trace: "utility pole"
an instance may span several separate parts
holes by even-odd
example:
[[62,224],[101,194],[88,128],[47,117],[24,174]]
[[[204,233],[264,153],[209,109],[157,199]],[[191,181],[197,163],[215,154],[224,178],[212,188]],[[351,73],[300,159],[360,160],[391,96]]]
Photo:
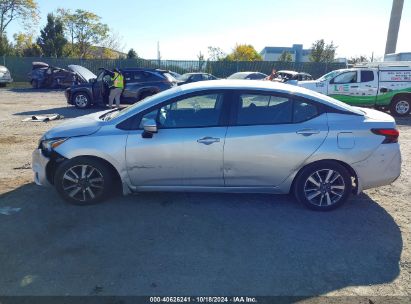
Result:
[[400,23],[401,19],[404,0],[393,0],[391,13],[388,32],[387,35],[385,54],[395,53],[396,52],[396,48]]
[[158,65],[160,69],[161,60],[160,47],[159,40],[157,43],[157,55]]

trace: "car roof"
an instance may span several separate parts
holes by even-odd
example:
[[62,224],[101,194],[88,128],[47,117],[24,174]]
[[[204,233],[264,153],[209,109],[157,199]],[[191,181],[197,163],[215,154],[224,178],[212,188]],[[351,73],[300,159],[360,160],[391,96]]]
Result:
[[209,73],[201,72],[192,72],[188,73],[184,73],[183,75],[194,75],[198,74],[203,75],[203,74],[207,74]]
[[145,68],[135,68],[132,67],[128,68],[120,68],[120,71],[128,72],[137,71],[143,71],[160,72],[169,72],[166,70],[161,69]]
[[[240,80],[233,80],[223,79],[221,80],[215,80],[194,82],[174,87],[156,94],[144,100],[133,105],[123,112],[124,116],[118,116],[119,120],[127,119],[137,113],[148,109],[153,106],[156,106],[160,103],[180,96],[186,94],[212,90],[249,90],[266,91],[269,93],[274,91],[279,93],[292,94],[310,99],[322,104],[329,106],[337,110],[363,116],[364,114],[361,110],[350,106],[342,102],[328,96],[297,86],[277,82],[258,80],[252,80],[248,81]],[[113,119],[113,123],[117,123],[117,121]]]
[[311,76],[311,74],[304,72],[300,72],[289,70],[281,70],[277,72],[280,73],[286,73],[294,75],[306,75]]
[[284,73],[291,74],[295,75],[299,73],[297,71],[287,70],[281,70],[277,72],[280,73]]
[[223,79],[221,80],[214,80],[203,82],[196,82],[183,85],[178,87],[181,91],[192,91],[218,89],[259,90],[268,90],[266,91],[274,90],[280,93],[292,94],[314,100],[321,103],[328,105],[343,111],[349,111],[353,113],[363,115],[363,112],[333,98],[302,87],[278,82],[259,80],[252,80],[248,81],[240,80]]
[[259,74],[263,74],[263,73],[256,71],[247,71],[245,72],[238,72],[231,74],[234,75],[238,75],[242,74],[240,75],[251,74],[257,73]]

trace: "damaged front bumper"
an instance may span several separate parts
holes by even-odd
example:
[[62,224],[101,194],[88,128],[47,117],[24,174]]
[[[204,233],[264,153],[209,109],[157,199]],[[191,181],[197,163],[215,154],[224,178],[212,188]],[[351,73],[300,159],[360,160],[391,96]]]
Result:
[[50,161],[50,158],[44,156],[41,149],[35,149],[32,154],[32,169],[34,172],[34,180],[37,185],[44,186],[51,186],[47,178],[47,165]]

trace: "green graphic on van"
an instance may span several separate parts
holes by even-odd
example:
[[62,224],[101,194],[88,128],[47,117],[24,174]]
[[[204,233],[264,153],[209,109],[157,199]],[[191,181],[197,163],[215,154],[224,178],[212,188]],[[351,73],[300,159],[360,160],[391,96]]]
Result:
[[349,92],[349,85],[347,84],[343,84],[341,85],[334,85],[334,91],[339,92]]

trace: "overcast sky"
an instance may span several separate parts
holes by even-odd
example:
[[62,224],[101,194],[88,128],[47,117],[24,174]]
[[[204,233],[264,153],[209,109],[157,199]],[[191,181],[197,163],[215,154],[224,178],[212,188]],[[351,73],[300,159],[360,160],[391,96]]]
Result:
[[[337,57],[349,57],[359,55],[371,56],[372,51],[376,57],[383,56],[391,8],[393,0],[228,0],[177,0],[173,1],[161,0],[123,0],[119,1],[101,0],[80,0],[60,1],[38,0],[41,14],[40,28],[45,25],[47,13],[55,11],[59,7],[75,9],[79,8],[92,11],[102,17],[102,22],[106,23],[122,36],[126,51],[133,47],[142,58],[157,58],[157,41],[159,41],[162,59],[195,59],[200,51],[207,56],[207,46],[219,47],[229,53],[236,43],[252,44],[259,52],[266,46],[290,46],[294,44],[303,44],[305,48],[309,48],[314,40],[323,38],[328,42],[332,41],[338,46]],[[411,0],[405,0],[397,46],[397,52],[411,51]],[[22,30],[17,22],[8,27],[8,36]]]

